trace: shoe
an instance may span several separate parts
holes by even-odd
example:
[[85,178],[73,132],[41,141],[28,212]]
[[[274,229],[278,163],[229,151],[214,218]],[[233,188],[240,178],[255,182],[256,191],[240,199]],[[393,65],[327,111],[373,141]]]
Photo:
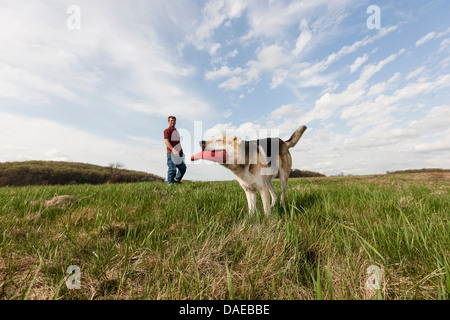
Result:
[[170,187],[174,186],[174,183],[170,183],[168,184],[169,186]]
[[175,183],[181,184],[182,183],[181,180],[175,179],[174,182]]

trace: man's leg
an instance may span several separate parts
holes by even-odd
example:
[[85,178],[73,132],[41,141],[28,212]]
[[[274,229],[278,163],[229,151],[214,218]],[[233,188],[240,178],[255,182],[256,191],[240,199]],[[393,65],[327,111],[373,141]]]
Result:
[[175,178],[175,182],[181,182],[182,179],[186,171],[186,166],[183,160],[179,165],[175,166],[178,168],[178,172]]
[[176,174],[176,166],[173,162],[171,158],[172,153],[167,153],[167,158],[168,174],[167,176],[168,184],[171,185],[174,183],[174,179]]

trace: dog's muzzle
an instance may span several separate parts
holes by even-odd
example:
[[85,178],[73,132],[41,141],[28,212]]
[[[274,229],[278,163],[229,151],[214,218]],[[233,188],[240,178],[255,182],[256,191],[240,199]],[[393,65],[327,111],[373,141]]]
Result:
[[205,141],[201,141],[200,144],[202,151],[204,151],[205,147]]

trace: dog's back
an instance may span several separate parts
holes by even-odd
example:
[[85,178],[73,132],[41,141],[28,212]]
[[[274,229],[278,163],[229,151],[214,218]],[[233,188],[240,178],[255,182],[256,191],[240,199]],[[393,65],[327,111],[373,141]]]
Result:
[[[260,171],[259,173],[265,175],[272,175],[275,177],[279,177],[282,175],[288,178],[292,165],[292,160],[289,149],[295,146],[300,139],[307,128],[306,126],[302,126],[295,131],[288,140],[284,141],[279,138],[267,138],[249,141],[245,141],[245,164],[249,164],[249,170],[253,172]],[[263,170],[268,168],[272,170]]]

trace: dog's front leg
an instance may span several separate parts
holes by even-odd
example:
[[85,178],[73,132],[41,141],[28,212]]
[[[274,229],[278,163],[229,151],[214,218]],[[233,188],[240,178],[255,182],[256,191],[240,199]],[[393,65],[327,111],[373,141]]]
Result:
[[269,215],[271,206],[270,207],[269,189],[266,187],[259,190],[263,204],[264,212],[266,216]]
[[271,208],[276,204],[277,198],[277,194],[270,180],[267,181],[267,186],[268,186],[271,197],[272,197]]
[[246,194],[248,204],[249,214],[253,214],[255,212],[256,202],[256,189],[244,188],[244,190]]

